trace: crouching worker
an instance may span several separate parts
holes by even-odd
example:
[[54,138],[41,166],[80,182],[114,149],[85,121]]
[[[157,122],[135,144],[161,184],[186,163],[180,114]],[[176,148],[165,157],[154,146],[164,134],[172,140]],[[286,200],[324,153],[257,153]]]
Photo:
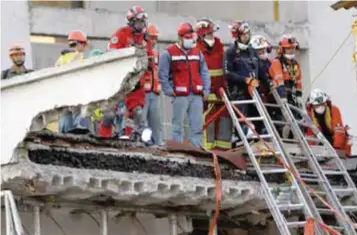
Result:
[[172,139],[178,142],[183,142],[184,138],[184,133],[183,129],[185,116],[188,114],[190,135],[189,139],[192,145],[200,147],[202,143],[203,131],[203,99],[206,99],[210,91],[210,78],[207,66],[203,55],[195,46],[195,36],[193,26],[189,23],[181,23],[177,30],[178,38],[178,42],[169,46],[165,51],[161,53],[159,61],[159,75],[164,93],[172,99]]
[[[340,109],[335,105],[331,101],[326,93],[319,89],[315,89],[311,91],[307,104],[307,110],[309,115],[312,120],[313,124],[317,126],[317,127],[334,148],[341,150],[345,152],[346,156],[351,156],[351,151],[352,143],[347,132],[348,127],[343,125]],[[308,129],[306,134],[309,136],[313,135],[312,129]]]
[[[201,19],[196,24],[196,32],[198,36],[197,43],[197,48],[201,51],[205,58],[210,76],[211,82],[210,94],[204,104],[204,111],[205,122],[206,122],[215,115],[217,111],[225,104],[220,98],[219,92],[220,88],[226,88],[226,82],[224,76],[223,63],[224,51],[224,47],[220,39],[213,34],[220,28],[210,20],[206,19]],[[224,111],[218,118],[210,123],[204,131],[204,148],[209,149],[226,150],[232,147],[231,141],[232,137],[232,123],[228,111]]]

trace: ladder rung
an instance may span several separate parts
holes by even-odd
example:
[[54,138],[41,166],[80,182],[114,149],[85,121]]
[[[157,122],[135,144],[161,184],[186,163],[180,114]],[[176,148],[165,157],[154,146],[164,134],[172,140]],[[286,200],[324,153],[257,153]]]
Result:
[[235,101],[231,101],[231,104],[235,105],[238,104],[251,104],[256,103],[256,100],[239,100]]
[[280,108],[281,106],[277,104],[268,103],[264,103],[265,106],[268,107],[273,107]]
[[244,120],[251,121],[261,121],[265,119],[262,117],[248,117],[250,118],[242,119],[240,117],[239,121],[246,121]]
[[343,175],[346,173],[342,171],[324,171],[322,172],[326,175]]
[[285,168],[277,168],[273,169],[265,169],[260,171],[264,174],[272,174],[279,173],[283,173],[287,172],[287,169]]
[[336,193],[341,193],[354,192],[355,190],[355,188],[332,188],[332,190]]
[[259,137],[256,135],[254,135],[246,137],[248,139],[261,139],[259,138],[265,139],[273,137],[269,134],[265,134],[263,135],[259,135]]
[[276,156],[281,155],[281,152],[277,151],[273,153],[269,151],[265,151],[267,152],[255,152],[254,155],[257,156],[274,156],[272,155]]
[[349,212],[353,211],[357,211],[357,206],[343,206],[343,208],[345,211],[349,211]]
[[305,205],[301,203],[299,204],[287,204],[279,205],[279,204],[277,205],[278,209],[283,210],[298,210],[303,208],[304,206]]
[[324,182],[318,179],[307,178],[303,178],[301,179],[305,182]]
[[317,138],[311,137],[306,137],[305,136],[306,140],[320,143],[324,143],[324,141]]
[[287,222],[288,227],[290,228],[294,228],[303,227],[306,223],[306,221],[298,221],[294,222]]
[[299,141],[295,139],[288,139],[282,138],[280,139],[284,142],[298,143],[299,143]]
[[287,122],[275,120],[272,120],[273,125],[274,124],[283,125],[291,125]]
[[326,208],[317,208],[318,211],[322,213],[326,213],[325,214],[327,213],[332,214],[330,213],[335,213],[331,210]]
[[298,124],[304,127],[312,128],[310,127],[312,126],[306,123],[307,122],[298,121]]

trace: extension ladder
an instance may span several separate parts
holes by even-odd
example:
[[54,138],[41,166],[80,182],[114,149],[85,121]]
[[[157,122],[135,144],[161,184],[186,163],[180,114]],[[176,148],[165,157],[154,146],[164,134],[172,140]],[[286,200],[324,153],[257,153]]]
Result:
[[[307,194],[305,189],[299,183],[295,176],[292,172],[297,172],[289,162],[285,151],[275,129],[265,111],[259,96],[255,91],[251,100],[244,100],[230,101],[222,88],[221,95],[227,109],[232,119],[233,124],[245,147],[251,161],[259,177],[261,184],[263,194],[272,215],[277,225],[278,229],[282,235],[288,235],[292,234],[290,229],[295,228],[303,228],[309,218],[313,218],[318,221],[322,221],[317,209],[314,205],[311,197]],[[275,156],[281,161],[282,165],[261,164],[259,159],[263,156],[261,152],[255,151],[248,141],[251,139],[259,139],[268,144],[269,151],[271,156]],[[243,130],[243,126],[246,125],[251,128],[250,122],[259,121],[263,122],[265,128],[267,133],[259,133],[255,132],[254,136],[247,137]],[[249,105],[255,105],[260,117],[245,117],[235,105]],[[295,221],[289,221],[286,216],[291,212],[296,212],[305,216],[303,219]],[[282,178],[285,182],[277,185],[269,180],[271,177]],[[315,234],[326,234],[320,227],[315,225]],[[239,119],[236,113],[241,117]]]
[[[311,196],[322,202],[323,206],[319,206],[318,210],[320,214],[328,213],[333,215],[339,226],[334,228],[343,234],[356,235],[357,224],[351,220],[349,213],[353,212],[357,212],[357,190],[354,183],[339,156],[335,150],[324,136],[313,123],[305,110],[298,109],[280,98],[276,90],[272,88],[272,92],[277,104],[264,104],[265,107],[274,107],[280,109],[285,121],[276,120],[274,124],[281,125],[288,125],[294,137],[293,141],[297,142],[298,146],[304,154],[305,160],[308,167],[308,172],[300,172],[302,179],[309,189],[308,191]],[[309,143],[313,143],[317,144],[328,152],[330,159],[328,166],[321,166],[317,158],[318,152],[315,151]],[[309,128],[314,132],[314,137],[306,137],[302,128]],[[343,186],[336,187],[333,183],[336,177],[343,180]],[[342,201],[347,195],[351,200],[347,202]],[[321,199],[329,204],[323,203]]]
[[12,192],[8,190],[3,190],[0,195],[3,200],[5,208],[6,231],[6,235],[24,235],[24,232],[20,218],[17,210],[15,201]]

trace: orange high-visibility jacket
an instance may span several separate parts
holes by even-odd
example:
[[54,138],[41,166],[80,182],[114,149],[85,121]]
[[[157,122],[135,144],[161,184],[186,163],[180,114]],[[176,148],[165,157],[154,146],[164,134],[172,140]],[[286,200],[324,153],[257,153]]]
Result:
[[295,83],[296,92],[300,92],[301,95],[302,93],[302,75],[300,66],[296,60],[292,60],[287,62],[293,70],[294,77],[291,77],[291,76],[288,70],[289,69],[286,65],[281,63],[283,59],[280,57],[276,57],[278,58],[273,59],[271,66],[269,70],[269,73],[272,78],[274,82],[277,86],[284,85],[284,81],[292,80],[296,82]]

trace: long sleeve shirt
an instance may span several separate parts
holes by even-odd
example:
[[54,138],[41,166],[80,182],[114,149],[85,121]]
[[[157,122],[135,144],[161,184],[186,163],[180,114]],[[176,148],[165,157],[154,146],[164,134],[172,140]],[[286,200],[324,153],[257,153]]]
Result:
[[[160,54],[158,71],[160,82],[161,80],[162,89],[165,95],[170,96],[174,95],[173,85],[170,73],[171,73],[171,57],[168,51],[166,50]],[[205,95],[208,95],[210,92],[211,81],[208,69],[206,62],[202,53],[200,51],[200,72],[201,78],[203,82],[203,91]]]

